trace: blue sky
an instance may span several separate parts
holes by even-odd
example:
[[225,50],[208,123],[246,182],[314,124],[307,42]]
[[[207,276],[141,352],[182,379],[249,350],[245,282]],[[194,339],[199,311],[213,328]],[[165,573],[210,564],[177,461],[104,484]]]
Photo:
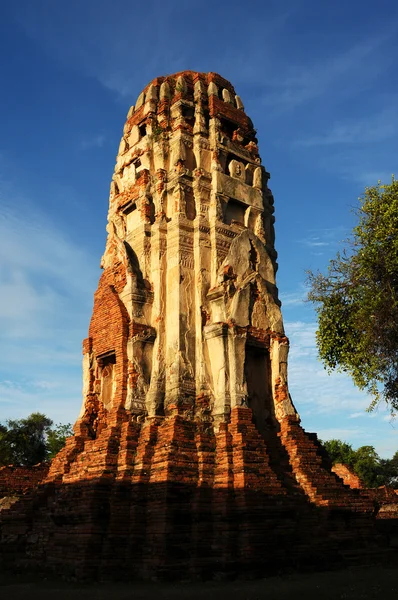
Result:
[[338,437],[356,446],[372,444],[382,456],[389,457],[398,449],[398,426],[382,407],[370,415],[364,412],[370,400],[342,375],[328,376],[317,359],[314,338],[316,319],[311,306],[303,304],[305,269],[324,269],[356,222],[351,212],[364,188],[397,173],[398,107],[398,7],[393,0],[320,2],[312,0],[263,1],[175,2],[111,0],[28,0],[2,1],[0,9],[0,57],[2,89],[0,96],[0,353],[0,420],[19,418],[39,409],[58,422],[76,421],[81,402],[81,340],[86,337],[104,244],[109,185],[126,112],[150,79],[185,69],[218,72],[233,83],[257,129],[262,160],[270,174],[276,209],[276,241],[280,265],[277,277],[287,333],[291,341],[289,376],[291,393],[305,428],[325,439]]

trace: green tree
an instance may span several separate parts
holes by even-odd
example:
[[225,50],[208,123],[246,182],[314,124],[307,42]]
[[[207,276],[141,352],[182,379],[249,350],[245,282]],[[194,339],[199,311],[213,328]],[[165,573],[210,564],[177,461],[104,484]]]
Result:
[[319,440],[327,452],[333,464],[340,463],[347,465],[361,480],[366,488],[378,487],[382,485],[387,485],[393,487],[398,487],[398,453],[397,451],[392,459],[381,459],[375,450],[373,446],[362,446],[354,450],[351,445],[340,440],[333,439],[323,442]]
[[336,369],[348,373],[359,388],[370,393],[373,398],[369,409],[373,409],[380,400],[385,400],[392,411],[398,409],[398,182],[393,179],[390,185],[377,185],[366,189],[357,210],[358,224],[354,229],[347,248],[330,261],[327,274],[308,272],[309,300],[314,302],[318,317],[317,344],[320,358],[329,371]]
[[6,426],[0,424],[0,466],[6,465],[10,463],[10,447],[6,440],[7,432],[8,431]]
[[385,484],[385,477],[380,459],[373,446],[362,446],[355,451],[353,466],[354,471],[362,481],[366,487],[372,488],[373,487],[378,487]]
[[381,459],[381,466],[383,471],[384,477],[384,485],[387,485],[396,489],[398,488],[398,450],[391,459]]
[[355,452],[350,444],[340,441],[342,440],[333,439],[323,442],[320,439],[320,442],[326,450],[329,455],[331,459],[333,464],[342,463],[352,468],[355,456]]
[[30,466],[46,460],[48,452],[47,449],[46,437],[52,425],[52,420],[41,413],[33,413],[25,419],[13,420],[8,420],[6,429],[3,426],[3,432],[0,439],[0,456],[4,464],[13,464],[17,465]]
[[72,425],[68,423],[67,425],[59,424],[52,428],[53,421],[45,415],[41,413],[33,413],[24,419],[12,420],[8,420],[5,425],[0,425],[0,466],[10,464],[24,466],[31,466],[43,461],[50,460],[61,450],[65,443],[67,437],[73,435]]
[[59,423],[53,428],[48,431],[47,436],[47,457],[50,459],[54,458],[57,453],[64,447],[67,437],[73,436],[73,431],[71,423],[65,424],[61,424]]

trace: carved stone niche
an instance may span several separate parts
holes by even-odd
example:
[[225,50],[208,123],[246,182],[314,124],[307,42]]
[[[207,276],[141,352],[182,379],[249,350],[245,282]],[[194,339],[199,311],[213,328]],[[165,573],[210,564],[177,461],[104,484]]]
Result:
[[247,405],[253,410],[253,420],[259,432],[266,441],[274,428],[276,423],[272,390],[272,380],[271,363],[269,350],[265,345],[253,340],[248,336],[245,348],[244,371],[244,377],[247,388]]
[[247,205],[237,200],[233,199],[229,199],[227,204],[225,208],[224,222],[228,225],[235,224],[239,224],[242,226],[246,226],[246,221]]
[[231,160],[228,166],[229,171],[229,175],[234,178],[238,179],[244,182],[245,182],[246,174],[244,164],[234,159],[232,160]]
[[97,362],[99,369],[100,380],[101,382],[100,399],[104,407],[108,409],[112,408],[114,395],[115,371],[114,365],[116,364],[116,356],[114,351],[110,351],[97,357]]

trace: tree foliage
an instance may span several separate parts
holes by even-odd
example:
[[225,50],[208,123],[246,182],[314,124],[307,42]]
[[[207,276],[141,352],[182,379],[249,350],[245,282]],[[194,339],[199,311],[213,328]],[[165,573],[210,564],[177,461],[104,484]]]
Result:
[[64,446],[67,438],[73,435],[73,431],[72,427],[70,423],[66,424],[61,424],[59,423],[53,428],[48,431],[47,438],[47,459],[53,459]]
[[333,464],[340,463],[347,465],[362,481],[365,486],[369,488],[387,485],[395,488],[398,487],[398,450],[395,454],[392,459],[381,459],[375,450],[373,446],[361,446],[355,451],[351,445],[340,440],[333,439],[321,443],[329,455]]
[[385,484],[398,490],[398,450],[391,459],[381,459],[382,468],[385,475]]
[[308,299],[314,302],[318,317],[317,344],[320,358],[329,370],[336,369],[348,373],[359,388],[371,394],[373,398],[370,410],[383,398],[392,410],[398,410],[398,182],[393,179],[391,185],[377,185],[366,189],[357,210],[358,224],[354,229],[347,248],[329,263],[327,274],[308,272],[308,281],[310,288]]
[[70,424],[64,425],[59,424],[52,429],[53,421],[41,413],[33,413],[25,419],[12,420],[8,420],[5,425],[0,425],[0,465],[6,465],[10,464],[22,466],[31,466],[50,459],[62,448],[65,443],[66,437],[73,434]]
[[353,465],[354,459],[354,451],[351,445],[345,442],[336,439],[332,439],[324,442],[321,441],[322,444],[331,458],[333,464],[340,463],[344,464],[350,467],[354,466]]

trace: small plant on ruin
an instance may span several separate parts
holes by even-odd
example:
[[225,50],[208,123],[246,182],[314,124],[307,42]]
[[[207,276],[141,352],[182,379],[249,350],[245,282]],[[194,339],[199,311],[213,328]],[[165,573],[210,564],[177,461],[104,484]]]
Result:
[[161,139],[164,132],[163,128],[159,125],[157,124],[152,127],[152,132],[151,136],[153,141],[156,142],[157,142]]

